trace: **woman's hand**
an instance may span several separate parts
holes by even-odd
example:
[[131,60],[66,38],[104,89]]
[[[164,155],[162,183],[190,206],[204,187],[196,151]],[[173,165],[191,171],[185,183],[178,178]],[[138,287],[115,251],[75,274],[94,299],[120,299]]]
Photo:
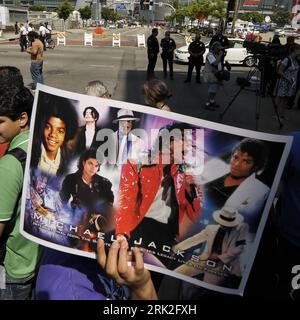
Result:
[[128,242],[124,239],[114,241],[110,248],[107,257],[105,251],[105,245],[103,240],[99,238],[97,247],[98,255],[97,259],[99,263],[109,276],[113,278],[118,284],[125,285],[131,288],[131,299],[140,300],[144,300],[157,299],[157,295],[151,278],[150,272],[144,268],[144,264],[142,254],[138,248],[134,248],[133,251],[135,259],[135,265],[128,265],[128,261],[132,259],[128,251]]

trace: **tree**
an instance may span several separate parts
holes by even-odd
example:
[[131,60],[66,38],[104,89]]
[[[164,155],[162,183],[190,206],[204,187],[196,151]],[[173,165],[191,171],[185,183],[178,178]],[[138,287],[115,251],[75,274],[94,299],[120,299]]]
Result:
[[187,6],[183,8],[179,9],[174,12],[172,12],[172,14],[166,17],[165,16],[165,20],[170,22],[176,19],[177,23],[180,23],[178,24],[182,25],[186,16],[188,16]]
[[244,13],[239,17],[243,20],[246,21],[250,21],[254,23],[262,23],[264,20],[264,15],[262,13],[253,11],[254,12],[248,12]]
[[66,0],[55,10],[57,13],[60,19],[63,19],[65,21],[67,20],[71,12],[74,10],[71,4]]
[[43,6],[38,4],[33,4],[34,5],[30,5],[28,8],[29,11],[45,11],[47,10],[46,7]]
[[279,11],[274,12],[272,16],[271,17],[272,22],[274,22],[281,26],[282,26],[286,24],[290,24],[291,20],[291,13],[287,11],[281,10],[277,10]]
[[78,10],[80,13],[82,20],[87,20],[91,18],[91,8],[88,6],[83,7],[85,8],[81,8]]
[[207,18],[210,16],[217,18],[221,20],[225,18],[226,12],[226,2],[223,0],[213,0],[215,1],[207,0],[195,0],[188,6],[178,9],[170,15],[168,19],[172,21],[175,17],[179,24],[183,22],[185,17],[187,17],[191,20],[194,20],[201,15],[202,17]]
[[196,17],[200,14],[204,16],[206,19],[209,15],[210,16],[217,18],[222,19],[225,17],[226,13],[226,2],[223,0],[213,0],[215,1],[207,0],[197,0],[192,2],[192,4],[188,7],[190,12],[190,18],[192,19],[196,19]]
[[101,9],[101,15],[103,19],[107,22],[109,20],[114,22],[120,19],[119,15],[112,9],[110,8],[105,7]]

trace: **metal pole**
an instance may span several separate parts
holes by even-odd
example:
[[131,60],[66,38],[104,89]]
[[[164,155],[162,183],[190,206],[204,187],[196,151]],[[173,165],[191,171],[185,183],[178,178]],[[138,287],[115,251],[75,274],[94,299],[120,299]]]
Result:
[[240,6],[240,0],[236,0],[235,5],[234,13],[232,23],[231,34],[234,34],[235,24],[237,19],[238,13]]

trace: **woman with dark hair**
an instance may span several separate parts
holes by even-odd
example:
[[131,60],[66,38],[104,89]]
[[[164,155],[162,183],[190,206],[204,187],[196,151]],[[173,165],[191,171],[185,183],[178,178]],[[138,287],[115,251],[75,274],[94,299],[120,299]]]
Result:
[[78,209],[83,211],[82,225],[96,232],[101,230],[102,231],[112,212],[114,197],[113,193],[111,189],[112,185],[110,181],[96,173],[100,170],[100,163],[96,157],[96,149],[89,149],[82,154],[78,163],[78,171],[72,174],[67,175],[64,179],[60,193],[61,200],[66,204],[72,197],[71,208],[74,210]]
[[77,114],[74,107],[75,101],[65,98],[42,92],[40,92],[39,95],[37,113],[35,123],[40,125],[35,127],[33,144],[35,152],[32,155],[32,162],[31,164],[46,173],[53,175],[60,175],[64,173],[68,162],[69,154],[66,144],[69,140],[73,139],[76,133],[78,126]]
[[165,100],[171,97],[172,95],[165,82],[162,81],[157,79],[155,79],[145,83],[143,86],[143,93],[146,104],[152,107],[167,111],[171,111],[171,109],[167,104],[166,106]]
[[85,121],[85,125],[79,128],[77,139],[76,150],[75,149],[76,154],[80,154],[86,150],[90,148],[94,148],[96,149],[100,144],[100,143],[96,141],[96,136],[99,129],[100,129],[96,124],[99,118],[99,113],[94,107],[90,106],[85,108],[83,112],[83,116]]

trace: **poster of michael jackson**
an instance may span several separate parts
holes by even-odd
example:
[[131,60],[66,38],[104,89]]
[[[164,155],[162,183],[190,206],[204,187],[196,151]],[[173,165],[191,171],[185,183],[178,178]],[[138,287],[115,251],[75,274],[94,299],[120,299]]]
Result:
[[26,237],[47,247],[71,254],[94,258],[98,238],[104,239],[107,248],[120,236],[127,237],[130,247],[142,247],[147,268],[215,291],[242,295],[258,248],[266,220],[274,198],[291,144],[291,137],[256,132],[228,126],[149,107],[69,92],[39,84],[36,92],[32,118],[28,157],[25,174],[20,232]]

